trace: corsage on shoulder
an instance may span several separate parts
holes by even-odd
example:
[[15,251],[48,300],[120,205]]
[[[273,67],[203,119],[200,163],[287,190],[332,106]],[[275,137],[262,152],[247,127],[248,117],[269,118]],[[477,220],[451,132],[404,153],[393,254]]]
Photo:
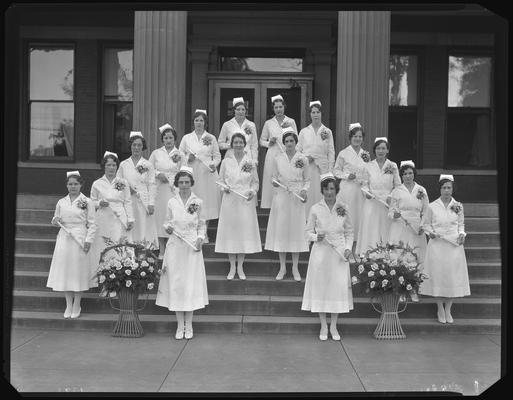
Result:
[[212,143],[212,138],[210,137],[206,136],[202,138],[202,144],[205,146],[210,146]]
[[142,164],[141,164],[136,167],[137,171],[141,174],[143,174],[149,171],[149,169],[146,165]]
[[424,199],[425,195],[425,192],[421,189],[419,189],[417,193],[416,198],[420,200]]
[[366,161],[366,163],[370,161],[370,153],[367,151],[362,151],[361,158],[362,158],[365,163]]
[[193,202],[188,206],[187,211],[189,214],[193,214],[197,212],[198,211],[200,207],[198,203]]
[[253,163],[251,161],[247,160],[242,164],[241,169],[242,172],[251,173],[254,167]]
[[393,165],[392,164],[388,164],[390,165],[387,165],[383,171],[384,174],[393,174],[395,169]]
[[79,199],[78,199],[76,203],[77,207],[83,210],[86,210],[88,205],[87,199],[81,198]]
[[462,207],[460,203],[456,203],[451,206],[450,209],[452,211],[456,214],[458,214],[462,211]]
[[114,185],[115,189],[119,191],[123,191],[124,190],[126,186],[122,181],[118,180],[117,179],[114,183]]
[[329,136],[328,131],[324,129],[320,132],[321,139],[323,140],[327,140]]
[[176,152],[171,155],[171,160],[175,163],[179,163],[181,161],[181,157],[180,153]]
[[343,205],[339,204],[335,208],[337,216],[341,216],[342,217],[346,215],[346,210]]

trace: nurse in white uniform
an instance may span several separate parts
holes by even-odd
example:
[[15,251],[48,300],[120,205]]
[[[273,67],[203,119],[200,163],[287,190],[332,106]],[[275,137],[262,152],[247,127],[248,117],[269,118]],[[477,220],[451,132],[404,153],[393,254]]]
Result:
[[202,208],[203,202],[192,192],[191,188],[194,184],[192,168],[184,166],[175,176],[174,184],[179,190],[178,195],[171,198],[168,203],[166,218],[163,225],[170,236],[167,242],[163,264],[163,272],[159,282],[159,286],[155,304],[176,312],[177,326],[175,339],[191,339],[193,335],[192,321],[193,311],[204,308],[208,303],[207,283],[203,256],[201,248],[206,233],[205,221],[202,215]]
[[282,135],[283,130],[288,128],[293,130],[297,135],[297,129],[295,121],[284,114],[286,107],[286,103],[281,95],[275,95],[271,99],[275,116],[264,123],[260,140],[260,145],[268,149],[265,157],[262,181],[262,193],[261,197],[260,208],[271,208],[273,195],[276,191],[271,183],[272,179],[271,174],[271,165],[276,156],[285,152],[284,146],[282,142]]

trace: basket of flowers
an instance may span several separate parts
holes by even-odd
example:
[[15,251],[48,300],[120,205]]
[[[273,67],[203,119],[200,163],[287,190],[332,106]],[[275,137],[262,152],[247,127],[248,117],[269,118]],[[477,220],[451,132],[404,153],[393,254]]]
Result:
[[[352,278],[352,284],[357,287],[364,293],[370,297],[372,307],[382,315],[374,332],[375,339],[401,339],[406,337],[401,326],[398,314],[405,311],[408,299],[417,294],[421,282],[427,278],[422,272],[414,249],[400,241],[398,244],[382,243],[360,255],[360,262],[356,263],[357,272]],[[381,310],[375,307],[376,298],[381,303]],[[403,308],[399,310],[400,299],[405,299]]]
[[[119,316],[111,336],[124,337],[140,337],[144,334],[137,312],[143,309],[146,303],[147,296],[142,309],[137,309],[137,302],[140,293],[147,293],[157,285],[161,272],[157,263],[158,257],[155,253],[154,245],[147,242],[128,242],[125,238],[121,238],[119,242],[113,242],[110,238],[103,237],[107,246],[101,253],[99,267],[96,274],[100,291],[100,296],[108,298],[112,308],[119,311]],[[119,301],[119,308],[112,305],[112,299],[117,297]]]

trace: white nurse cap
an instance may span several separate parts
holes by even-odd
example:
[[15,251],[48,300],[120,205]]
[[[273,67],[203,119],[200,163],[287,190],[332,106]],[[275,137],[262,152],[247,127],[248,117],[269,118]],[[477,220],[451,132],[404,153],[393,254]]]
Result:
[[439,183],[442,180],[446,179],[451,181],[454,182],[454,178],[453,175],[449,174],[441,174],[439,178]]
[[80,176],[80,174],[78,170],[74,171],[68,171],[66,174],[66,176],[67,178],[73,175],[77,175]]
[[193,168],[189,167],[184,165],[184,167],[183,165],[180,169],[181,173],[182,171],[188,173],[192,178],[193,176]]
[[278,95],[271,97],[271,100],[272,104],[275,100],[279,100],[283,101],[283,97],[279,94]]
[[118,155],[115,153],[109,151],[105,151],[105,154],[104,152],[103,158],[104,158],[109,155],[113,155],[114,157],[118,158]]
[[142,138],[143,138],[143,136],[141,132],[139,131],[131,131],[130,134],[130,138],[138,136]]
[[233,98],[232,103],[233,107],[237,106],[236,105],[240,103],[245,104],[243,97],[235,97],[237,98]]
[[169,124],[167,123],[162,126],[160,128],[159,126],[159,130],[161,134],[168,130],[172,130],[174,128]]
[[195,113],[202,113],[206,115],[207,115],[207,111],[202,109],[197,109],[196,108]]
[[360,128],[361,129],[362,127],[360,123],[358,122],[354,123],[351,123],[349,126],[349,131],[350,131],[356,128]]
[[401,161],[400,163],[400,167],[403,167],[405,165],[411,165],[409,166],[415,167],[415,165],[413,161],[411,160],[404,160],[406,161]]
[[331,178],[331,179],[335,179],[334,175],[330,172],[323,174],[320,175],[320,181],[322,182],[323,180]]
[[375,143],[380,140],[382,140],[388,143],[388,141],[387,137],[376,137],[374,141],[374,143]]
[[320,101],[318,100],[314,101],[312,101],[309,103],[309,107],[312,107],[314,105],[319,104],[317,105],[322,106]]

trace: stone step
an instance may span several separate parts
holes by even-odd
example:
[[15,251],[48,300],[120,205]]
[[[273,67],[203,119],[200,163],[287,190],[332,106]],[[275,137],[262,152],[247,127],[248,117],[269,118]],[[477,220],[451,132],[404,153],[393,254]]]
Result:
[[[18,222],[16,225],[16,237],[21,238],[40,238],[55,239],[58,232],[59,228],[49,223],[30,223]],[[466,245],[495,246],[500,246],[500,236],[499,232],[477,232],[467,231]],[[208,236],[210,241],[215,242],[217,235],[217,228],[213,226],[209,226],[208,231]],[[266,232],[266,228],[260,228],[261,241],[265,244]]]
[[[16,238],[16,253],[41,254],[53,254],[55,243],[55,239],[43,238]],[[496,262],[501,260],[500,247],[496,246],[490,246],[486,247],[480,246],[466,246],[465,250],[467,261],[471,262],[478,261],[489,261]],[[203,256],[206,258],[227,258],[226,253],[215,253],[215,243],[203,244]],[[261,252],[247,255],[246,259],[277,259],[279,254],[268,250],[264,250]],[[309,256],[309,252],[302,252],[300,255],[300,260],[308,260]]]
[[[279,334],[305,334],[318,335],[320,326],[318,317],[313,315],[300,317],[223,315],[199,315],[195,313],[193,321],[194,332],[207,334],[216,333],[240,333],[247,334],[256,333]],[[12,326],[18,328],[102,331],[108,332],[113,329],[117,318],[117,313],[108,314],[82,313],[79,319],[64,319],[61,312],[12,311]],[[501,319],[484,319],[464,318],[456,319],[453,324],[441,324],[434,318],[405,318],[401,320],[401,325],[407,337],[414,334],[436,333],[453,334],[501,334]],[[357,333],[371,335],[376,327],[379,318],[375,315],[371,318],[353,318],[349,314],[339,314],[338,326],[339,334],[344,335]],[[144,332],[169,333],[174,333],[176,326],[176,321],[174,313],[169,312],[161,315],[139,315]]]
[[[15,261],[15,271],[49,271],[52,255],[50,254],[16,254]],[[255,259],[247,258],[244,263],[244,271],[247,276],[267,276],[274,277],[278,273],[279,267],[279,261],[277,256],[273,259]],[[501,279],[501,262],[484,262],[468,262],[469,278],[478,278]],[[229,268],[229,263],[227,259],[217,258],[205,258],[205,266],[207,274],[218,275],[227,275]],[[308,260],[300,260],[298,265],[301,276],[304,278],[306,275]],[[290,255],[287,255],[287,274],[285,279],[291,279],[291,260]]]
[[[304,289],[304,279],[300,282],[296,282],[290,278],[278,281],[272,276],[251,276],[245,281],[235,279],[231,281],[227,280],[225,275],[207,275],[207,283],[209,294],[229,295],[233,294],[241,295],[302,296]],[[31,271],[15,271],[14,278],[14,288],[19,289],[30,289],[30,290],[46,288],[46,284],[48,276],[48,272]],[[471,279],[470,284],[471,292],[473,297],[500,297],[501,293],[501,281],[496,279]],[[96,293],[97,289],[90,289]]]
[[[307,316],[309,312],[301,310],[302,296],[239,295],[221,295],[209,294],[209,304],[206,308],[196,311],[195,314],[221,315],[265,315],[288,316]],[[64,308],[64,301],[63,294],[49,290],[24,290],[14,289],[13,294],[13,310],[23,310],[57,312]],[[455,299],[452,315],[456,318],[501,318],[501,298],[475,298],[467,297]],[[404,318],[429,318],[436,313],[435,299],[429,297],[421,297],[421,301],[417,303],[409,303],[405,311],[400,315]],[[112,309],[108,299],[100,298],[96,292],[84,292],[81,305],[84,312],[93,313],[111,313]],[[354,302],[354,310],[350,313],[355,317],[372,317],[375,313],[368,298],[364,297],[355,297]],[[168,310],[155,304],[156,292],[140,296],[139,305],[141,309],[144,304],[144,298],[149,298],[140,314],[166,314]],[[113,299],[113,306],[118,307],[118,301]]]

